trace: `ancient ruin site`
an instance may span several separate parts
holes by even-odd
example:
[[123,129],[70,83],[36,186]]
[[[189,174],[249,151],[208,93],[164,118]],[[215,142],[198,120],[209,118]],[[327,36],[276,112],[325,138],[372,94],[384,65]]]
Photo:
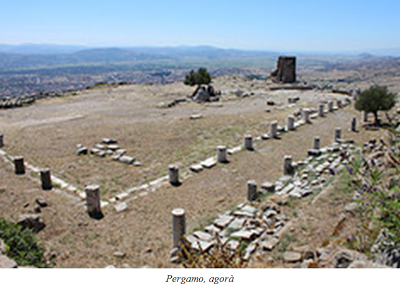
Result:
[[[378,125],[373,112],[361,112],[354,107],[365,90],[375,84],[388,87],[391,92],[400,93],[400,68],[394,59],[391,66],[367,61],[344,67],[339,64],[326,68],[296,64],[301,58],[281,56],[273,71],[252,66],[237,74],[213,75],[209,85],[184,84],[183,78],[162,84],[101,84],[56,96],[39,96],[28,102],[5,100],[0,112],[0,266],[4,267],[133,268],[234,267],[277,268],[346,268],[399,267],[400,254],[397,244],[390,239],[392,233],[366,214],[372,211],[381,217],[392,212],[384,208],[365,208],[364,191],[381,191],[396,200],[399,182],[398,173],[400,159],[396,129],[400,119],[395,106],[378,112]],[[36,240],[24,256],[16,254],[4,229],[11,224],[14,232]],[[378,246],[383,240],[392,245],[382,249]],[[376,170],[371,177],[366,177],[372,169]]]

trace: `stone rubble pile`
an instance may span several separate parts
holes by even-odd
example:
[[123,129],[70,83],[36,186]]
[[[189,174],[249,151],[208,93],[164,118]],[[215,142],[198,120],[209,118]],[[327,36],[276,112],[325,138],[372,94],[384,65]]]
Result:
[[[330,178],[340,171],[344,169],[348,162],[349,153],[360,149],[351,144],[341,144],[334,142],[330,146],[320,149],[321,155],[317,157],[311,156],[302,161],[292,162],[294,170],[293,175],[284,175],[274,183],[268,182],[263,183],[258,196],[273,194],[267,202],[248,201],[240,204],[234,210],[228,211],[218,216],[212,223],[197,231],[186,236],[187,240],[193,249],[206,251],[211,249],[219,241],[233,252],[245,243],[245,258],[249,259],[256,252],[260,254],[266,251],[271,251],[279,244],[282,233],[287,230],[291,223],[288,218],[280,209],[280,205],[286,204],[291,199],[298,199],[320,191],[330,183]],[[286,260],[297,261],[299,254],[288,254]],[[249,181],[250,184],[256,187],[255,181]]]
[[126,149],[121,149],[116,140],[108,138],[103,138],[101,142],[93,146],[90,150],[86,147],[79,143],[76,147],[76,153],[79,157],[79,155],[86,155],[89,153],[92,155],[103,158],[109,156],[113,161],[117,161],[125,164],[137,166],[141,166],[142,164],[141,162],[137,161],[135,157],[130,156],[126,155]]

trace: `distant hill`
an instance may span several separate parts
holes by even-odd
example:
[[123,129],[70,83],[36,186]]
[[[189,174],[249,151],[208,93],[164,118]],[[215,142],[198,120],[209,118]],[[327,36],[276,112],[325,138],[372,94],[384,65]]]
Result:
[[40,54],[44,55],[53,54],[60,54],[71,53],[86,49],[88,48],[83,46],[67,45],[63,45],[41,44],[28,44],[14,45],[0,44],[0,52],[3,53],[26,54]]
[[[275,52],[253,51],[246,51],[230,49],[221,49],[213,47],[204,46],[192,47],[162,47],[158,48],[148,47],[122,48],[105,48],[83,49],[76,47],[68,49],[58,46],[55,47],[56,50],[52,50],[52,46],[42,47],[34,46],[29,54],[29,45],[16,47],[14,49],[9,46],[0,46],[0,68],[7,70],[46,67],[51,67],[75,65],[126,63],[131,63],[162,60],[176,61],[177,60],[184,61],[188,60],[201,62],[203,60],[217,60],[221,61],[226,60],[263,59],[272,60],[279,55]],[[65,53],[61,53],[62,49],[71,51],[75,49],[78,51]]]
[[[150,65],[161,68],[195,68],[200,66],[213,67],[217,68],[222,67],[258,66],[271,68],[275,65],[277,57],[283,53],[268,51],[252,51],[233,49],[223,49],[210,46],[188,46],[166,47],[130,47],[92,48],[81,46],[24,44],[26,45],[0,45],[0,67],[2,73],[10,71],[43,68],[61,68],[73,66],[103,66],[108,67],[112,65],[139,65],[143,69]],[[355,54],[303,53],[289,53],[298,56],[298,65],[315,65],[324,66],[328,64],[346,63],[359,60],[373,60],[376,56],[373,52]]]

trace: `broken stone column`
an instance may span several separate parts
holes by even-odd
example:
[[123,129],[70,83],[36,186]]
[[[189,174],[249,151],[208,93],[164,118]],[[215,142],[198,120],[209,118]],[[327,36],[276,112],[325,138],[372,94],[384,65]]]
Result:
[[98,185],[88,185],[85,187],[86,199],[86,203],[87,211],[90,217],[97,219],[99,219],[103,217],[102,211],[101,211],[100,190],[100,186]]
[[227,151],[226,146],[218,146],[217,149],[217,158],[218,162],[222,163],[226,163],[227,161]]
[[336,128],[335,130],[335,134],[334,141],[337,142],[341,139],[341,128]]
[[52,183],[51,179],[50,170],[48,169],[42,169],[40,172],[41,181],[42,189],[45,190],[51,190],[52,188]]
[[310,115],[310,111],[307,107],[306,109],[303,109],[302,112],[302,116],[305,123],[311,123]]
[[283,171],[284,175],[293,175],[294,173],[294,169],[293,165],[292,156],[284,156],[284,160]]
[[324,104],[320,104],[319,107],[319,115],[320,117],[324,117],[325,116],[325,112],[324,108],[325,110],[325,105]]
[[351,127],[351,131],[356,132],[357,132],[357,121],[356,117],[354,117],[352,118]]
[[287,118],[287,127],[288,131],[292,131],[295,130],[295,120],[294,116],[289,115]]
[[180,185],[179,176],[179,167],[176,165],[169,165],[169,172],[168,170],[169,180],[170,184],[175,185]]
[[369,122],[368,117],[369,113],[368,115],[368,112],[362,111],[363,122]]
[[3,138],[4,138],[3,134],[0,134],[0,148],[4,146],[4,143]]
[[16,156],[18,157],[14,157],[15,174],[20,175],[21,175],[25,174],[25,170],[24,159],[22,156]]
[[247,182],[247,200],[250,201],[255,201],[257,198],[257,185],[256,181],[252,180],[251,180]]
[[328,104],[328,110],[329,112],[333,112],[334,110],[334,102],[333,101],[329,101]]
[[270,137],[273,138],[277,138],[278,136],[278,131],[277,129],[278,125],[277,121],[272,121],[270,124]]
[[320,137],[314,137],[313,145],[313,149],[315,150],[319,150],[320,148]]
[[249,135],[245,135],[244,138],[244,148],[248,150],[253,150],[252,138],[253,137]]
[[173,236],[173,248],[179,248],[179,246],[182,242],[183,240],[183,236],[184,236],[186,232],[186,228],[185,213],[184,209],[179,208],[175,208],[177,209],[172,210],[172,216]]
[[342,102],[341,100],[337,100],[337,105],[338,109],[342,108],[343,107]]

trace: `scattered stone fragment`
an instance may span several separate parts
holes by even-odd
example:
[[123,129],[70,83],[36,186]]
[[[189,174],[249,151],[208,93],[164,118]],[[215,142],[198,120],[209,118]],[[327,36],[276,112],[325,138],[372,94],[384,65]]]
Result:
[[284,262],[292,263],[296,262],[301,261],[302,257],[302,255],[300,253],[291,251],[288,251],[284,253],[283,258]]
[[133,157],[128,156],[124,155],[120,157],[119,160],[122,163],[128,164],[132,164],[135,160],[135,158]]
[[244,225],[246,221],[245,219],[241,218],[236,218],[226,227],[233,230],[237,230],[241,229]]
[[210,169],[208,168],[210,168],[214,167],[217,163],[216,159],[214,158],[210,158],[202,162],[201,163],[202,167]]
[[34,201],[41,207],[47,207],[48,205],[48,204],[44,197],[39,197]]
[[224,215],[220,215],[215,221],[214,219],[214,225],[215,225],[220,228],[224,228],[235,218],[232,216]]
[[78,148],[76,151],[76,153],[79,157],[79,155],[86,155],[88,153],[88,149],[85,147],[80,147],[82,148]]
[[134,161],[133,165],[137,167],[141,166],[144,164],[142,162],[138,161]]
[[123,258],[127,255],[125,253],[120,251],[117,251],[113,253],[113,256],[119,258]]
[[100,149],[96,148],[91,148],[90,151],[91,154],[95,155],[101,151]]
[[11,259],[4,255],[0,255],[0,268],[17,268],[17,263]]
[[99,157],[105,157],[106,156],[106,152],[104,151],[99,151],[96,155]]
[[257,246],[257,244],[253,242],[254,243],[252,243],[248,246],[247,247],[245,251],[244,258],[245,260],[249,259],[252,253],[256,250]]
[[190,116],[190,119],[194,120],[202,118],[204,116],[201,114],[194,114]]
[[203,170],[203,166],[200,164],[196,164],[191,166],[190,165],[190,170],[197,173]]
[[213,239],[213,236],[205,232],[201,231],[197,231],[193,233],[194,236],[201,240],[209,242],[210,241]]
[[233,214],[236,216],[240,216],[250,218],[254,218],[254,214],[249,212],[240,210],[235,210]]
[[235,240],[229,240],[226,244],[226,248],[232,251],[234,251],[240,246],[240,242]]
[[117,143],[117,140],[109,138],[103,138],[102,141],[102,143],[107,144],[113,144]]
[[266,191],[269,192],[274,192],[275,190],[275,184],[274,184],[270,182],[266,182],[261,185],[261,189]]
[[125,154],[126,152],[126,150],[124,149],[117,149],[115,152],[116,155],[121,155],[121,156]]
[[112,155],[111,158],[112,160],[117,161],[120,159],[121,155],[115,154],[116,155]]
[[128,206],[126,202],[123,202],[116,204],[114,207],[117,213],[119,213],[127,210],[128,208]]
[[280,241],[279,238],[275,237],[271,237],[269,240],[265,241],[263,241],[261,245],[264,251],[265,250],[270,251],[274,249],[272,248],[276,248],[275,247],[279,242]]
[[214,225],[210,225],[208,226],[207,226],[204,228],[205,232],[209,233],[210,235],[215,236],[222,230]]
[[107,146],[107,149],[112,151],[116,151],[120,149],[120,146],[115,144],[111,144]]
[[35,214],[25,214],[20,216],[18,222],[16,223],[20,225],[24,228],[28,228],[32,230],[33,232],[37,233],[44,229],[46,225],[45,224],[39,216]]
[[229,152],[227,153],[231,155],[233,154],[240,151],[242,148],[241,146],[238,146],[230,149],[229,148],[227,152]]
[[334,258],[333,263],[336,268],[346,268],[352,263],[354,259],[350,252],[346,251],[347,250],[342,250],[336,254]]

